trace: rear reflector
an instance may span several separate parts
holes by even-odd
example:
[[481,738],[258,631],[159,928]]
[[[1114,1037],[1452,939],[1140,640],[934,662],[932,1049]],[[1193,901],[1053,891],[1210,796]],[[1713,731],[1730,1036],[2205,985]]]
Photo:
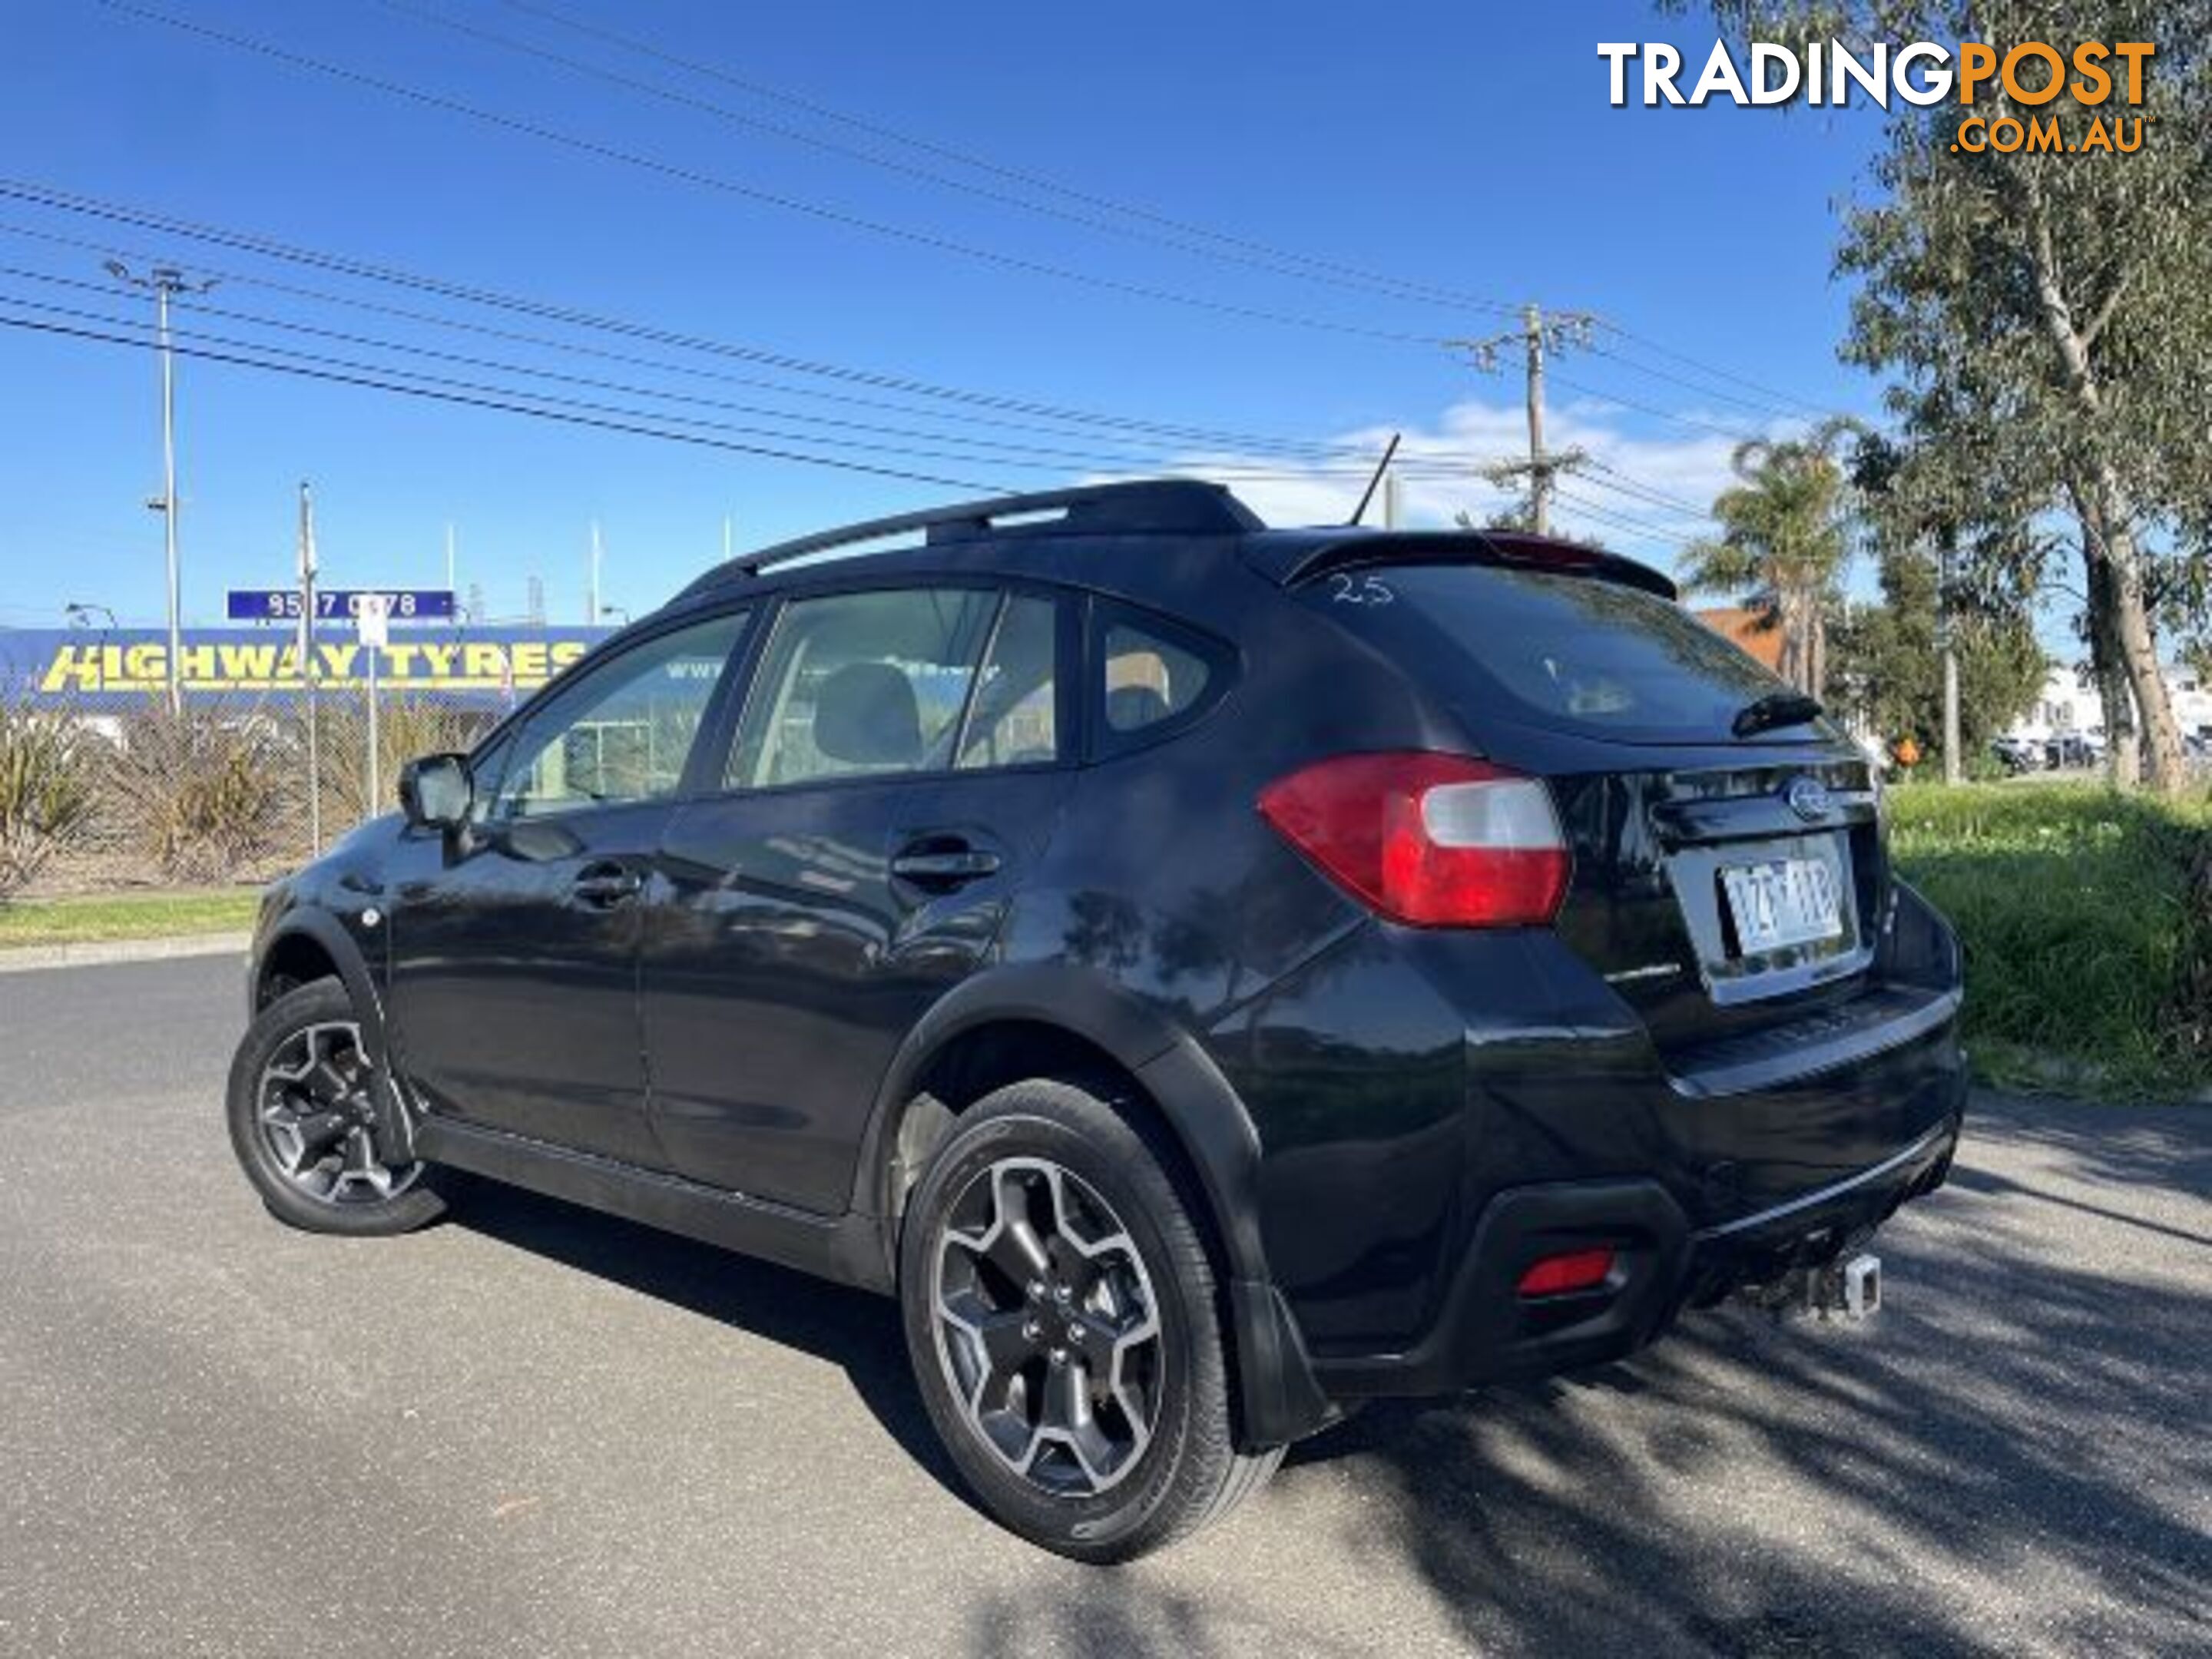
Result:
[[1601,1285],[1612,1272],[1616,1253],[1610,1247],[1567,1253],[1543,1258],[1528,1268],[1518,1281],[1517,1291],[1522,1297],[1544,1297],[1589,1289]]
[[1419,927],[1547,926],[1555,917],[1567,884],[1569,855],[1545,784],[1482,761],[1423,750],[1347,755],[1318,763],[1271,785],[1260,795],[1259,808],[1272,825],[1334,878],[1394,921]]

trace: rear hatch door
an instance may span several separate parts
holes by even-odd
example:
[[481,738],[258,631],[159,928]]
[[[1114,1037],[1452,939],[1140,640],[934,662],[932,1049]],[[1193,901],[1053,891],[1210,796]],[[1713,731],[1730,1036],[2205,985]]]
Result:
[[1317,591],[1315,600],[1401,664],[1488,757],[1548,780],[1574,859],[1571,888],[1557,924],[1562,939],[1633,1010],[1659,1054],[1672,1091],[1668,1128],[1679,1150],[1717,1185],[1707,1218],[1796,1193],[1878,1162],[1932,1127],[1933,1092],[1856,1084],[1847,1062],[1893,1046],[1921,993],[1881,984],[1878,946],[1892,896],[1878,794],[1869,758],[1830,720],[1813,712],[1764,722],[1744,713],[1790,691],[1768,669],[1667,599],[1599,569],[1439,560],[1364,569],[1356,605]]

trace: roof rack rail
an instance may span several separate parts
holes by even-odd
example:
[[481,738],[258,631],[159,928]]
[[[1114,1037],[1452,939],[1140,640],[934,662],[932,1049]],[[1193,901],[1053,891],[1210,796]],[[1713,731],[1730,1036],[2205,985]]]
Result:
[[[685,594],[697,592],[811,556],[919,531],[929,546],[971,540],[994,534],[1237,534],[1266,528],[1264,523],[1224,486],[1194,479],[1169,478],[1095,485],[1003,497],[882,518],[778,544],[719,564],[688,586]],[[1047,513],[1056,516],[1040,523],[1006,523]]]

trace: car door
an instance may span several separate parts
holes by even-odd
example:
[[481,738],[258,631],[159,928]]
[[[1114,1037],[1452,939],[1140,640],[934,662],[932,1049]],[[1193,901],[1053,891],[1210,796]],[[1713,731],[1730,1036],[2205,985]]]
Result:
[[928,1007],[982,962],[1024,872],[1041,854],[1071,776],[1061,763],[1067,719],[1066,607],[1051,595],[957,585],[816,594],[786,603],[762,651],[725,769],[725,791],[690,801],[675,814],[664,843],[641,979],[655,1125],[676,1170],[694,1179],[826,1214],[844,1209],[865,1118],[899,1043]]
[[391,892],[390,1012],[404,1066],[431,1110],[473,1124],[656,1168],[666,1165],[648,1121],[636,990],[646,878],[747,618],[738,611],[659,631],[562,683],[500,747],[501,762],[479,781],[477,821],[466,836],[413,835]]

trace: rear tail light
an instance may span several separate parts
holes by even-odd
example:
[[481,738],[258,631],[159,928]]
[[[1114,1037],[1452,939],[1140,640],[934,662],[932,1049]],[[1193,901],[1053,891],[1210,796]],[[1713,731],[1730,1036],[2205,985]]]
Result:
[[1547,1297],[1595,1288],[1605,1282],[1613,1271],[1616,1254],[1611,1248],[1597,1248],[1557,1255],[1540,1259],[1524,1272],[1517,1284],[1518,1293],[1524,1297]]
[[1258,805],[1269,823],[1323,870],[1387,917],[1417,927],[1548,926],[1558,912],[1568,880],[1568,854],[1548,791],[1541,781],[1471,758],[1424,751],[1354,754],[1322,762],[1269,785]]

